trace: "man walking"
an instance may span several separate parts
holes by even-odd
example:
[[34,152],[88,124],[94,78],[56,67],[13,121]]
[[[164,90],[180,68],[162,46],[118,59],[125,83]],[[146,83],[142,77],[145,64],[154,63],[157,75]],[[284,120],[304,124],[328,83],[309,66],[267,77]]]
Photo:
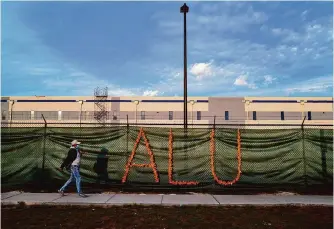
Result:
[[70,168],[71,172],[71,175],[69,179],[58,191],[61,195],[64,195],[64,191],[67,186],[74,180],[76,181],[76,185],[77,191],[80,197],[87,197],[81,190],[81,179],[79,171],[80,165],[81,155],[82,157],[83,152],[81,152],[79,148],[80,142],[76,141],[78,140],[73,140],[71,144],[71,147],[66,158],[65,159],[59,169],[62,171],[64,167],[69,168]]

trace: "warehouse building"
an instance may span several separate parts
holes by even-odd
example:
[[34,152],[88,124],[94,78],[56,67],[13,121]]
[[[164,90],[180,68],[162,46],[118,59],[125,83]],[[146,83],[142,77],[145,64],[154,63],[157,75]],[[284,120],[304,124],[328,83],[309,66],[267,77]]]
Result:
[[[72,97],[66,96],[10,96],[8,97],[2,97],[1,102],[2,122],[19,122],[43,122],[42,113],[48,123],[93,123],[97,122],[110,123],[128,123],[146,124],[153,123],[157,124],[161,123],[166,124],[183,124],[183,97],[148,97],[144,96],[130,97],[119,97],[107,96],[103,97],[85,96],[78,96]],[[188,97],[188,119],[189,125],[211,125],[214,123],[219,124],[301,124],[305,118],[305,124],[333,124],[333,97],[297,97]]]

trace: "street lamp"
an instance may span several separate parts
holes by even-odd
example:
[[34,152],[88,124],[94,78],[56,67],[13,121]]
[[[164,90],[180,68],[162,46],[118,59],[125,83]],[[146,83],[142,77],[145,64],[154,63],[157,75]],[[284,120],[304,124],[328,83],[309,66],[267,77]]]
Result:
[[186,15],[189,11],[189,7],[188,7],[185,2],[182,7],[181,5],[180,12],[184,14],[184,128],[187,129],[188,120],[187,113],[187,38],[186,19]]
[[139,103],[139,101],[138,100],[134,100],[133,102],[135,105],[135,122],[137,125],[137,107]]
[[13,116],[13,108],[15,101],[14,100],[10,100],[10,127],[11,127]]
[[184,14],[184,123],[185,145],[184,144],[185,151],[186,153],[184,154],[185,170],[189,169],[188,168],[187,161],[188,154],[187,156],[187,141],[188,136],[187,130],[188,122],[188,118],[187,113],[188,115],[187,108],[188,104],[187,103],[187,38],[186,19],[186,15],[189,11],[189,7],[188,7],[185,2],[182,7],[181,5],[180,12]]
[[81,132],[81,128],[82,116],[82,112],[83,100],[79,100],[78,102],[80,105],[80,114],[79,118],[80,124],[80,130]]
[[249,109],[250,101],[248,100],[244,100],[241,102],[245,103],[245,107],[246,117],[248,121],[249,119]]
[[190,102],[188,103],[190,103],[192,108],[191,111],[191,117],[192,129],[193,127],[193,107],[195,103],[195,101],[194,100],[190,100]]

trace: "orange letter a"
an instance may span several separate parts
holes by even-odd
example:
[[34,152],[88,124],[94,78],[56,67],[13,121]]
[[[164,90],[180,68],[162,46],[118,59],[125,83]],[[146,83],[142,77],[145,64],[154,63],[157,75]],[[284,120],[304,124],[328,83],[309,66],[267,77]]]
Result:
[[[150,146],[148,140],[145,135],[143,128],[141,128],[138,134],[138,136],[135,144],[131,154],[126,165],[125,172],[122,179],[122,183],[125,183],[127,179],[129,172],[130,168],[133,167],[151,167],[153,171],[155,180],[155,182],[159,183],[159,178],[155,161],[154,162],[154,157],[153,153],[150,148]],[[147,150],[150,157],[150,163],[148,164],[132,164],[136,151],[137,148],[140,142],[141,137],[143,137],[146,147]]]

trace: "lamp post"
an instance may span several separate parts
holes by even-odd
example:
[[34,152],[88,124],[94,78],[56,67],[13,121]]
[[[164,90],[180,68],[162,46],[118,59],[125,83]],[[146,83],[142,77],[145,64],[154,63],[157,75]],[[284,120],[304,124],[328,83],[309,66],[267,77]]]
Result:
[[185,2],[182,7],[181,5],[180,12],[184,14],[184,128],[187,129],[188,122],[187,111],[187,38],[186,19],[186,15],[189,11],[189,7],[188,7]]
[[181,14],[182,12],[184,16],[184,135],[185,139],[184,144],[185,149],[184,160],[185,165],[184,166],[186,171],[188,170],[187,159],[188,159],[187,154],[188,154],[187,149],[187,143],[188,135],[187,131],[188,123],[188,114],[187,110],[188,106],[187,101],[187,38],[186,19],[186,15],[189,11],[189,7],[188,7],[185,2],[181,7],[180,10]]
[[134,102],[135,106],[135,122],[137,126],[137,107],[139,103],[139,101],[137,100],[132,101]]
[[195,103],[194,99],[193,101],[192,99],[190,102],[192,108],[191,111],[191,123],[193,129],[193,107]]
[[80,105],[80,114],[79,118],[80,124],[80,131],[81,133],[81,128],[82,116],[82,112],[83,100],[80,100],[78,101]]
[[10,100],[10,123],[9,127],[13,126],[10,124],[12,124],[13,116],[13,107],[15,102],[13,101],[15,100]]

